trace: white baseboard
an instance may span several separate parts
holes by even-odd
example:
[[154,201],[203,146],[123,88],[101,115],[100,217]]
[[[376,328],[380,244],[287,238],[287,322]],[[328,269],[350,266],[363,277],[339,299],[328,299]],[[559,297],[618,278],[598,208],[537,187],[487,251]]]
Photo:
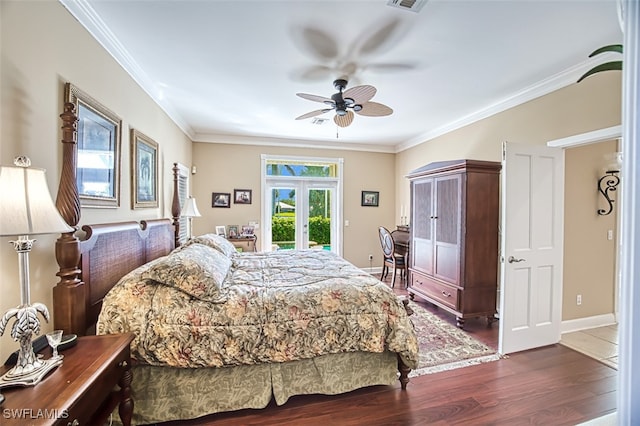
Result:
[[561,334],[610,325],[616,324],[615,314],[611,313],[609,314],[605,314],[582,318],[572,320],[562,321],[561,326]]
[[376,267],[363,267],[359,268],[370,274],[380,274],[382,271],[382,267],[380,266]]

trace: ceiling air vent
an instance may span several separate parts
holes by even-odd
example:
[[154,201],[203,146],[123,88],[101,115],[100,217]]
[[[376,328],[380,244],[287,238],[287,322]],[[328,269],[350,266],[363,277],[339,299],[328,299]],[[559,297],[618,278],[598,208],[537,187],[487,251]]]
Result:
[[410,11],[418,13],[427,2],[429,0],[388,0],[387,5],[392,7]]
[[312,119],[312,124],[321,125],[327,121],[329,120],[324,118],[318,118],[316,117]]

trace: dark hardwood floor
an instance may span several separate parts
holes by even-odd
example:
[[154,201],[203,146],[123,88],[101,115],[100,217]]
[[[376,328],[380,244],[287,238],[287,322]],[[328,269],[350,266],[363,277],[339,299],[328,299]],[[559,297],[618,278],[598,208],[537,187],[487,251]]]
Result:
[[[192,421],[166,424],[197,425],[365,425],[568,425],[574,425],[616,411],[617,372],[604,364],[560,345],[546,347],[514,354],[499,361],[413,378],[404,392],[400,388],[399,383],[392,386],[376,386],[334,396],[315,395],[293,397],[282,407],[272,403],[263,410],[247,410],[213,415]],[[464,329],[489,346],[497,347],[499,321],[487,328],[486,320],[467,320]],[[416,303],[422,304],[441,317],[455,325],[454,316],[416,299]],[[395,292],[400,295],[408,294],[397,279]]]

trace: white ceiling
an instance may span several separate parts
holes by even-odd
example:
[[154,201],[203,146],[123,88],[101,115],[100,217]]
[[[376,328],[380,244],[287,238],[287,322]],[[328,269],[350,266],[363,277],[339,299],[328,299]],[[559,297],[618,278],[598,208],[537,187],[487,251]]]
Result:
[[[354,148],[394,153],[453,129],[572,83],[588,68],[607,59],[607,55],[587,60],[589,53],[604,45],[622,42],[615,0],[429,0],[419,13],[390,7],[385,0],[254,0],[144,1],[60,0],[194,141]],[[318,116],[330,119],[321,125],[312,124],[312,119],[296,121],[295,117],[324,106],[295,95],[300,92],[330,97],[334,93],[333,80],[348,73],[349,87],[364,83],[378,88],[373,100],[390,106],[395,112],[387,117],[356,116],[350,127],[338,129],[332,120],[334,111]]]

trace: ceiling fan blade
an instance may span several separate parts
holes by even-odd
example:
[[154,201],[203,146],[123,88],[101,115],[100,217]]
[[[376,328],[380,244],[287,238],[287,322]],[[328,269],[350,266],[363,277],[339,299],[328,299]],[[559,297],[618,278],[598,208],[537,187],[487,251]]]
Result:
[[360,115],[376,117],[379,116],[385,116],[390,115],[394,112],[391,108],[383,104],[375,102],[367,102],[362,104],[362,109],[356,112]]
[[350,125],[353,121],[354,117],[354,113],[351,111],[347,111],[345,115],[341,116],[337,114],[336,114],[334,118],[334,122],[340,127],[346,127]]
[[322,65],[311,65],[313,66],[303,67],[295,70],[290,74],[292,78],[296,81],[305,82],[315,82],[329,79],[333,72],[332,68]]
[[368,85],[363,85],[359,86],[356,86],[346,90],[343,94],[343,98],[350,98],[354,100],[356,104],[363,104],[371,99],[375,95],[377,91],[375,87]]
[[378,72],[383,73],[389,72],[406,71],[412,70],[418,68],[418,63],[408,63],[375,63],[369,64],[364,67],[366,70]]
[[339,51],[339,45],[336,39],[330,34],[318,28],[303,28],[300,41],[302,41],[305,45],[305,51],[310,53],[322,60],[331,60],[337,58]]
[[330,98],[329,98],[322,96],[310,94],[302,93],[297,93],[296,95],[304,99],[305,99],[317,102],[332,104],[334,104],[334,101]]
[[332,110],[332,108],[327,108],[329,109],[322,109],[309,112],[300,116],[295,119],[297,120],[302,120],[308,118],[309,118],[323,114]]

